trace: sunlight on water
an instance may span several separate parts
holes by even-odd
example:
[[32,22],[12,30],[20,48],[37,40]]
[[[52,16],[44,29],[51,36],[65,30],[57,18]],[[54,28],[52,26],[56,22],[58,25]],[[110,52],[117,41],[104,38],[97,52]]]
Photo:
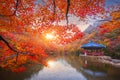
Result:
[[50,61],[48,62],[49,66],[50,67],[44,67],[43,70],[40,71],[36,74],[32,75],[29,79],[24,79],[27,80],[87,80],[82,74],[82,73],[77,72],[76,69],[72,68],[65,60],[60,60],[56,61]]
[[54,67],[55,66],[55,62],[53,61],[48,61],[48,67]]

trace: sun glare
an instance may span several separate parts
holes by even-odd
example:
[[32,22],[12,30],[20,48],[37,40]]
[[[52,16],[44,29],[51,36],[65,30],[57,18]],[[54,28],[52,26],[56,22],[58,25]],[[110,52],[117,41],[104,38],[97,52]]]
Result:
[[51,39],[51,40],[55,38],[55,36],[54,35],[49,33],[50,34],[46,34],[46,39]]
[[54,67],[55,65],[54,61],[48,61],[48,66],[50,67]]

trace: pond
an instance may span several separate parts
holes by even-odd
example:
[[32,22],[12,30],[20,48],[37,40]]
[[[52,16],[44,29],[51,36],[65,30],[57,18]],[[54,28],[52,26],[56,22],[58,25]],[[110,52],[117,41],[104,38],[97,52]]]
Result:
[[94,61],[90,60],[75,56],[71,55],[73,56],[66,56],[66,57],[64,56],[53,59],[49,59],[48,63],[49,65],[48,67],[44,67],[44,66],[39,64],[35,64],[28,68],[27,71],[20,73],[14,73],[0,69],[0,80],[119,80],[120,78],[120,68],[116,67],[113,67],[112,65],[101,63],[97,61]]

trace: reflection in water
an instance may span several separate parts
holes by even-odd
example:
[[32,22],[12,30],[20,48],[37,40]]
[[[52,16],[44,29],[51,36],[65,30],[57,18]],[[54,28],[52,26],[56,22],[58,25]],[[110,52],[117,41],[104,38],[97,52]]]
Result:
[[26,79],[24,80],[88,80],[82,75],[83,74],[78,72],[73,68],[64,60],[60,60],[62,59],[56,61],[52,62],[54,61],[49,62],[50,66],[51,67],[44,67],[43,70],[40,71],[36,74],[34,74],[30,77],[32,78]]
[[53,61],[48,61],[48,67],[54,67],[55,66],[55,62]]
[[[104,72],[100,71],[93,71],[89,69],[84,69],[83,72],[85,72],[85,73],[95,77],[96,76],[100,77],[104,77],[108,75]],[[84,67],[87,67],[88,62],[89,61],[85,60],[84,65]]]
[[120,80],[120,68],[113,67],[112,65],[101,63],[96,60],[92,58],[79,57],[72,55],[68,55],[66,56],[58,57],[54,57],[50,58],[49,62],[48,60],[48,65],[50,66],[46,67],[42,66],[44,65],[37,64],[33,64],[26,69],[28,70],[22,73],[13,73],[0,68],[0,80]]
[[0,80],[24,80],[25,78],[29,78],[32,74],[36,74],[37,73],[44,68],[43,67],[43,66],[39,64],[32,64],[31,66],[27,67],[27,70],[25,72],[19,73],[10,72],[10,71],[2,69],[1,67],[0,70]]
[[107,76],[106,73],[98,71],[96,71],[96,72],[89,69],[85,69],[84,72],[92,76],[104,77]]
[[115,67],[109,64],[102,63],[97,60],[97,58],[89,57],[83,57],[85,56],[78,57],[73,55],[69,55],[71,56],[65,57],[63,58],[74,68],[79,72],[83,74],[88,80],[120,80],[120,68]]

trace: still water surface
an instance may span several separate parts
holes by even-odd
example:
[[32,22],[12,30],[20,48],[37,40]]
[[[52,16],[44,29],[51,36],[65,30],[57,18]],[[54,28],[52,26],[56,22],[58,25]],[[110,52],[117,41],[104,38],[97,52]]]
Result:
[[22,73],[16,73],[18,74],[9,72],[8,71],[0,70],[0,80],[120,80],[120,68],[114,67],[108,64],[106,64],[100,63],[96,61],[97,62],[91,62],[90,60],[86,60],[79,57],[71,56],[67,56],[69,57],[60,58],[60,57],[56,59],[52,59],[48,61],[49,67],[45,67],[41,65],[34,65],[31,67],[26,71]]
[[83,74],[76,71],[76,69],[72,67],[64,60],[60,59],[61,60],[54,61],[50,61],[49,67],[44,67],[43,70],[40,71],[36,74],[31,75],[31,77],[27,79],[24,80],[87,80]]

